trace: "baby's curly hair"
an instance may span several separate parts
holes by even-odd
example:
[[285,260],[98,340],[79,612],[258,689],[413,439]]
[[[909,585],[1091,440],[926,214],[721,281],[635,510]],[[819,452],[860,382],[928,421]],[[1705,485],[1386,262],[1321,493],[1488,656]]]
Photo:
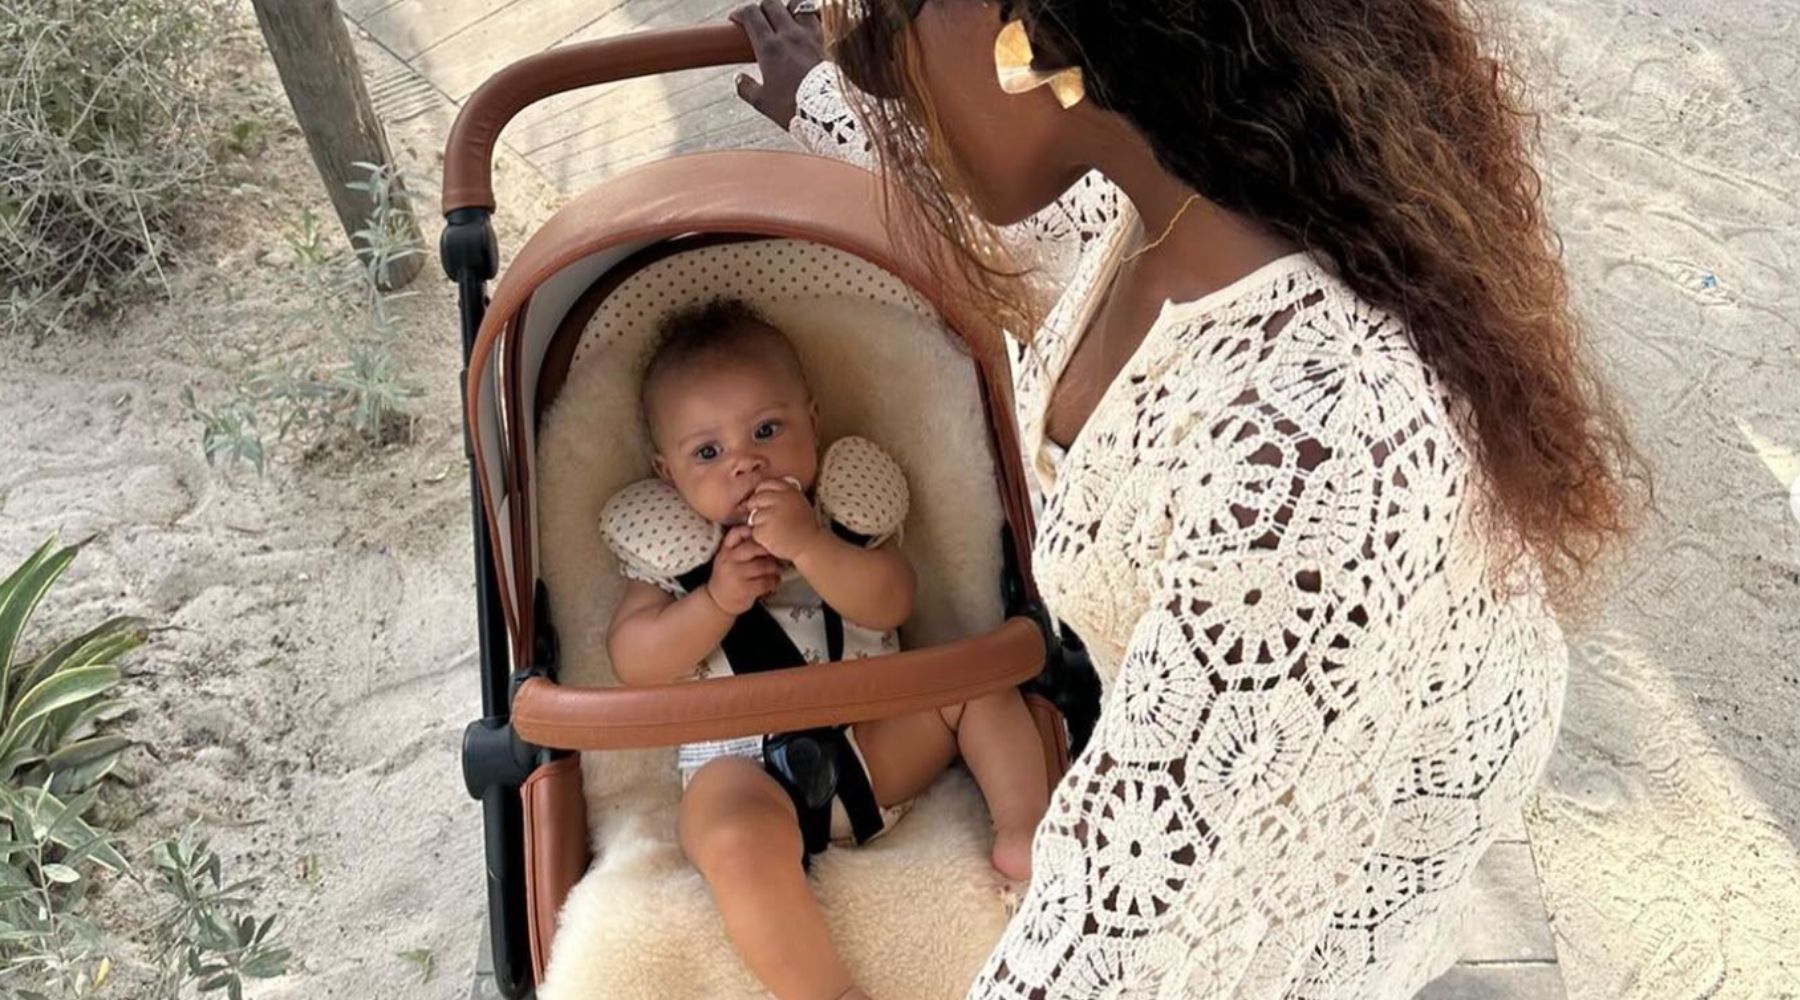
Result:
[[775,362],[804,385],[808,384],[799,356],[786,335],[753,306],[739,298],[720,297],[673,312],[661,322],[640,379],[640,408],[649,427],[652,399],[675,379],[703,364],[730,364],[748,362]]

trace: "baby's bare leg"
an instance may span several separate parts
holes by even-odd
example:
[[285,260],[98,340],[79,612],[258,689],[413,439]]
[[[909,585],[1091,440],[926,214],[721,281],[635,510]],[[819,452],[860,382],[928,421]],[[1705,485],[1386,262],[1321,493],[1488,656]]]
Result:
[[997,832],[992,861],[997,869],[1009,877],[1023,880],[1030,876],[1030,840],[1048,804],[1048,783],[1041,737],[1020,693],[1008,690],[953,707],[854,726],[856,738],[868,763],[875,792],[883,807],[893,805],[922,793],[960,751],[986,800]]
[[809,887],[801,864],[802,842],[795,810],[785,791],[754,762],[741,758],[723,758],[710,762],[694,775],[682,798],[680,813],[680,838],[684,851],[705,877],[723,917],[728,936],[754,974],[779,1000],[836,1000],[854,987],[850,976],[833,945],[820,908]]

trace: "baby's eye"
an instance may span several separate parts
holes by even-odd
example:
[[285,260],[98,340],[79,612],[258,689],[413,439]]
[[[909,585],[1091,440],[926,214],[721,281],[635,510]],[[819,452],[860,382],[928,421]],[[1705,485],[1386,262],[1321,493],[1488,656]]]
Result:
[[693,454],[696,459],[702,462],[709,462],[718,458],[720,454],[720,448],[715,444],[708,443],[696,448]]
[[779,421],[770,420],[760,424],[754,429],[753,436],[758,440],[767,440],[773,437],[779,430],[781,425]]

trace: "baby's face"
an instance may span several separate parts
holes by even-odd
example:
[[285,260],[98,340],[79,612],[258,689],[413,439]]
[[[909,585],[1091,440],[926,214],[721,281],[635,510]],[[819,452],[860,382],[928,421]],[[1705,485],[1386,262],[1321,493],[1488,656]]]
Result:
[[670,482],[693,509],[717,524],[738,525],[747,518],[742,503],[762,481],[794,478],[809,492],[816,478],[818,455],[815,411],[805,384],[774,363],[737,362],[702,365],[671,380],[651,403],[650,417],[657,475]]

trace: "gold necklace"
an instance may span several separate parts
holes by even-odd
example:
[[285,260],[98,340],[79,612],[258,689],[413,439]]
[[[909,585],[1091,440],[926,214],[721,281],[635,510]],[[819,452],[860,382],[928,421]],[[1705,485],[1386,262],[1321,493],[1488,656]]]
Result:
[[1122,263],[1130,263],[1159,246],[1171,236],[1174,228],[1190,208],[1197,202],[1201,200],[1201,194],[1195,193],[1188,198],[1171,220],[1161,235],[1153,242],[1127,256]]

